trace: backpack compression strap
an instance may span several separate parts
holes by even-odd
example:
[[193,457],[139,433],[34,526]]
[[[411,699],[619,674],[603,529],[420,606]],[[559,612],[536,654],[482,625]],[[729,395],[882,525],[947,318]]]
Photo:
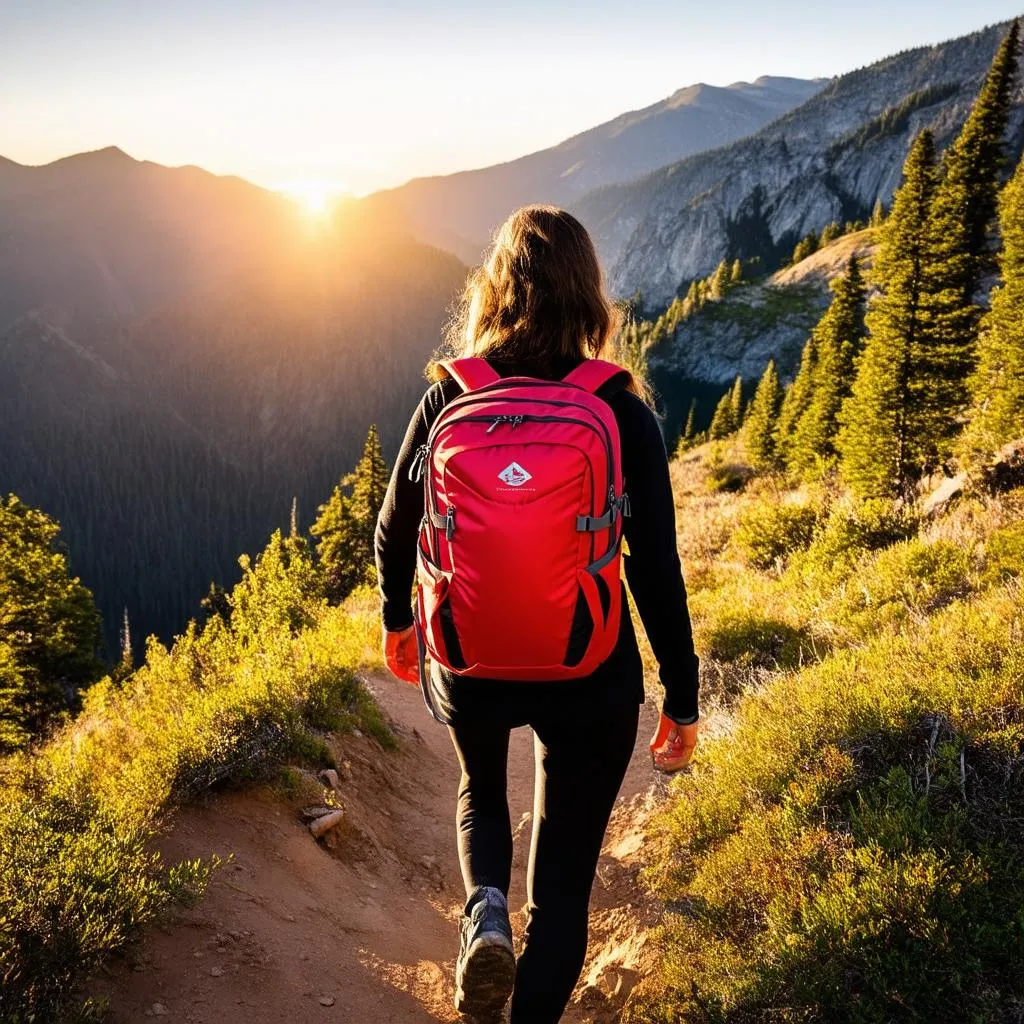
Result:
[[486,360],[480,357],[468,357],[442,361],[441,365],[460,386],[467,392],[479,389],[500,380],[500,376]]
[[588,359],[581,363],[563,378],[563,382],[580,387],[594,394],[608,382],[618,375],[628,372],[621,366],[605,360],[597,359]]

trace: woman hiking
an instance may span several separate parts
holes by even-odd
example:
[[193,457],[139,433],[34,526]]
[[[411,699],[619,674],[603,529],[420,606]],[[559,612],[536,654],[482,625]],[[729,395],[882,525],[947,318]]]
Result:
[[[428,707],[449,729],[462,771],[458,794],[457,840],[467,897],[456,969],[456,1009],[473,1021],[498,1021],[511,994],[510,1024],[554,1024],[560,1019],[583,967],[587,947],[589,898],[606,827],[635,745],[644,687],[641,659],[621,580],[621,549],[629,588],[657,660],[665,693],[659,729],[651,744],[655,767],[670,772],[686,766],[697,739],[698,666],[676,544],[674,507],[664,443],[656,418],[644,400],[644,386],[625,369],[603,360],[618,326],[617,312],[606,297],[594,245],[580,222],[560,209],[533,205],[516,211],[499,230],[485,264],[471,275],[448,344],[459,357],[433,365],[434,381],[412,416],[377,524],[376,553],[388,668],[399,678],[422,687]],[[510,729],[529,725],[535,736],[536,775],[526,926],[517,964],[507,908],[513,849],[505,778]],[[415,613],[409,598],[417,581]]]

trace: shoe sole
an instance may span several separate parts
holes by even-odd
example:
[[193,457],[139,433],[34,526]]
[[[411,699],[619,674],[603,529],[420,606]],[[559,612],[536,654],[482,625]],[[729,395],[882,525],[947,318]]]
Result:
[[501,1019],[500,1015],[511,994],[515,978],[516,964],[514,953],[505,936],[498,934],[485,934],[477,937],[467,953],[461,976],[457,984],[455,998],[455,1009],[476,1024],[497,1024]]

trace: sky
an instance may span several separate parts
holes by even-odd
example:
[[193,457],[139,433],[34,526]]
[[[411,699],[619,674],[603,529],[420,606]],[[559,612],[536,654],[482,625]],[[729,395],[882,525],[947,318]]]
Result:
[[237,174],[268,187],[306,193],[365,193],[419,176],[484,166],[543,148],[631,109],[638,109],[698,80],[721,86],[765,74],[827,78],[907,48],[950,38],[1020,14],[1016,0],[973,0],[972,4],[927,0],[863,0],[855,4],[778,5],[750,0],[606,3],[600,2],[440,3],[429,0],[368,4],[332,0],[0,0],[0,155],[31,165],[114,144],[135,157],[172,165],[197,164],[217,173]]

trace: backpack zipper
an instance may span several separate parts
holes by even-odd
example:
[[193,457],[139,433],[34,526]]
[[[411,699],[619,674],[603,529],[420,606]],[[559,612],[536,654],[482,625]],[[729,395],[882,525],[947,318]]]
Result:
[[490,425],[487,429],[486,433],[491,434],[501,423],[509,423],[513,429],[518,426],[523,422],[524,417],[520,415],[506,415],[502,414],[494,417]]
[[[509,403],[524,402],[534,404],[541,404],[558,407],[566,407],[583,409],[592,415],[600,427],[609,455],[609,464],[614,471],[614,465],[611,459],[612,446],[611,435],[607,427],[597,414],[591,412],[579,403],[553,399],[536,399],[508,397],[501,400]],[[443,408],[432,426],[428,436],[428,446],[432,446],[434,436],[444,423],[447,412],[460,410],[472,405],[490,401],[490,397],[483,398],[472,398],[467,401],[456,400]],[[546,386],[546,382],[538,382],[535,386]],[[474,396],[480,392],[472,392]],[[487,387],[495,387],[498,385],[491,385]]]
[[423,444],[418,447],[411,465],[408,472],[408,479],[412,482],[420,482],[423,477],[425,463],[430,451],[430,444]]

